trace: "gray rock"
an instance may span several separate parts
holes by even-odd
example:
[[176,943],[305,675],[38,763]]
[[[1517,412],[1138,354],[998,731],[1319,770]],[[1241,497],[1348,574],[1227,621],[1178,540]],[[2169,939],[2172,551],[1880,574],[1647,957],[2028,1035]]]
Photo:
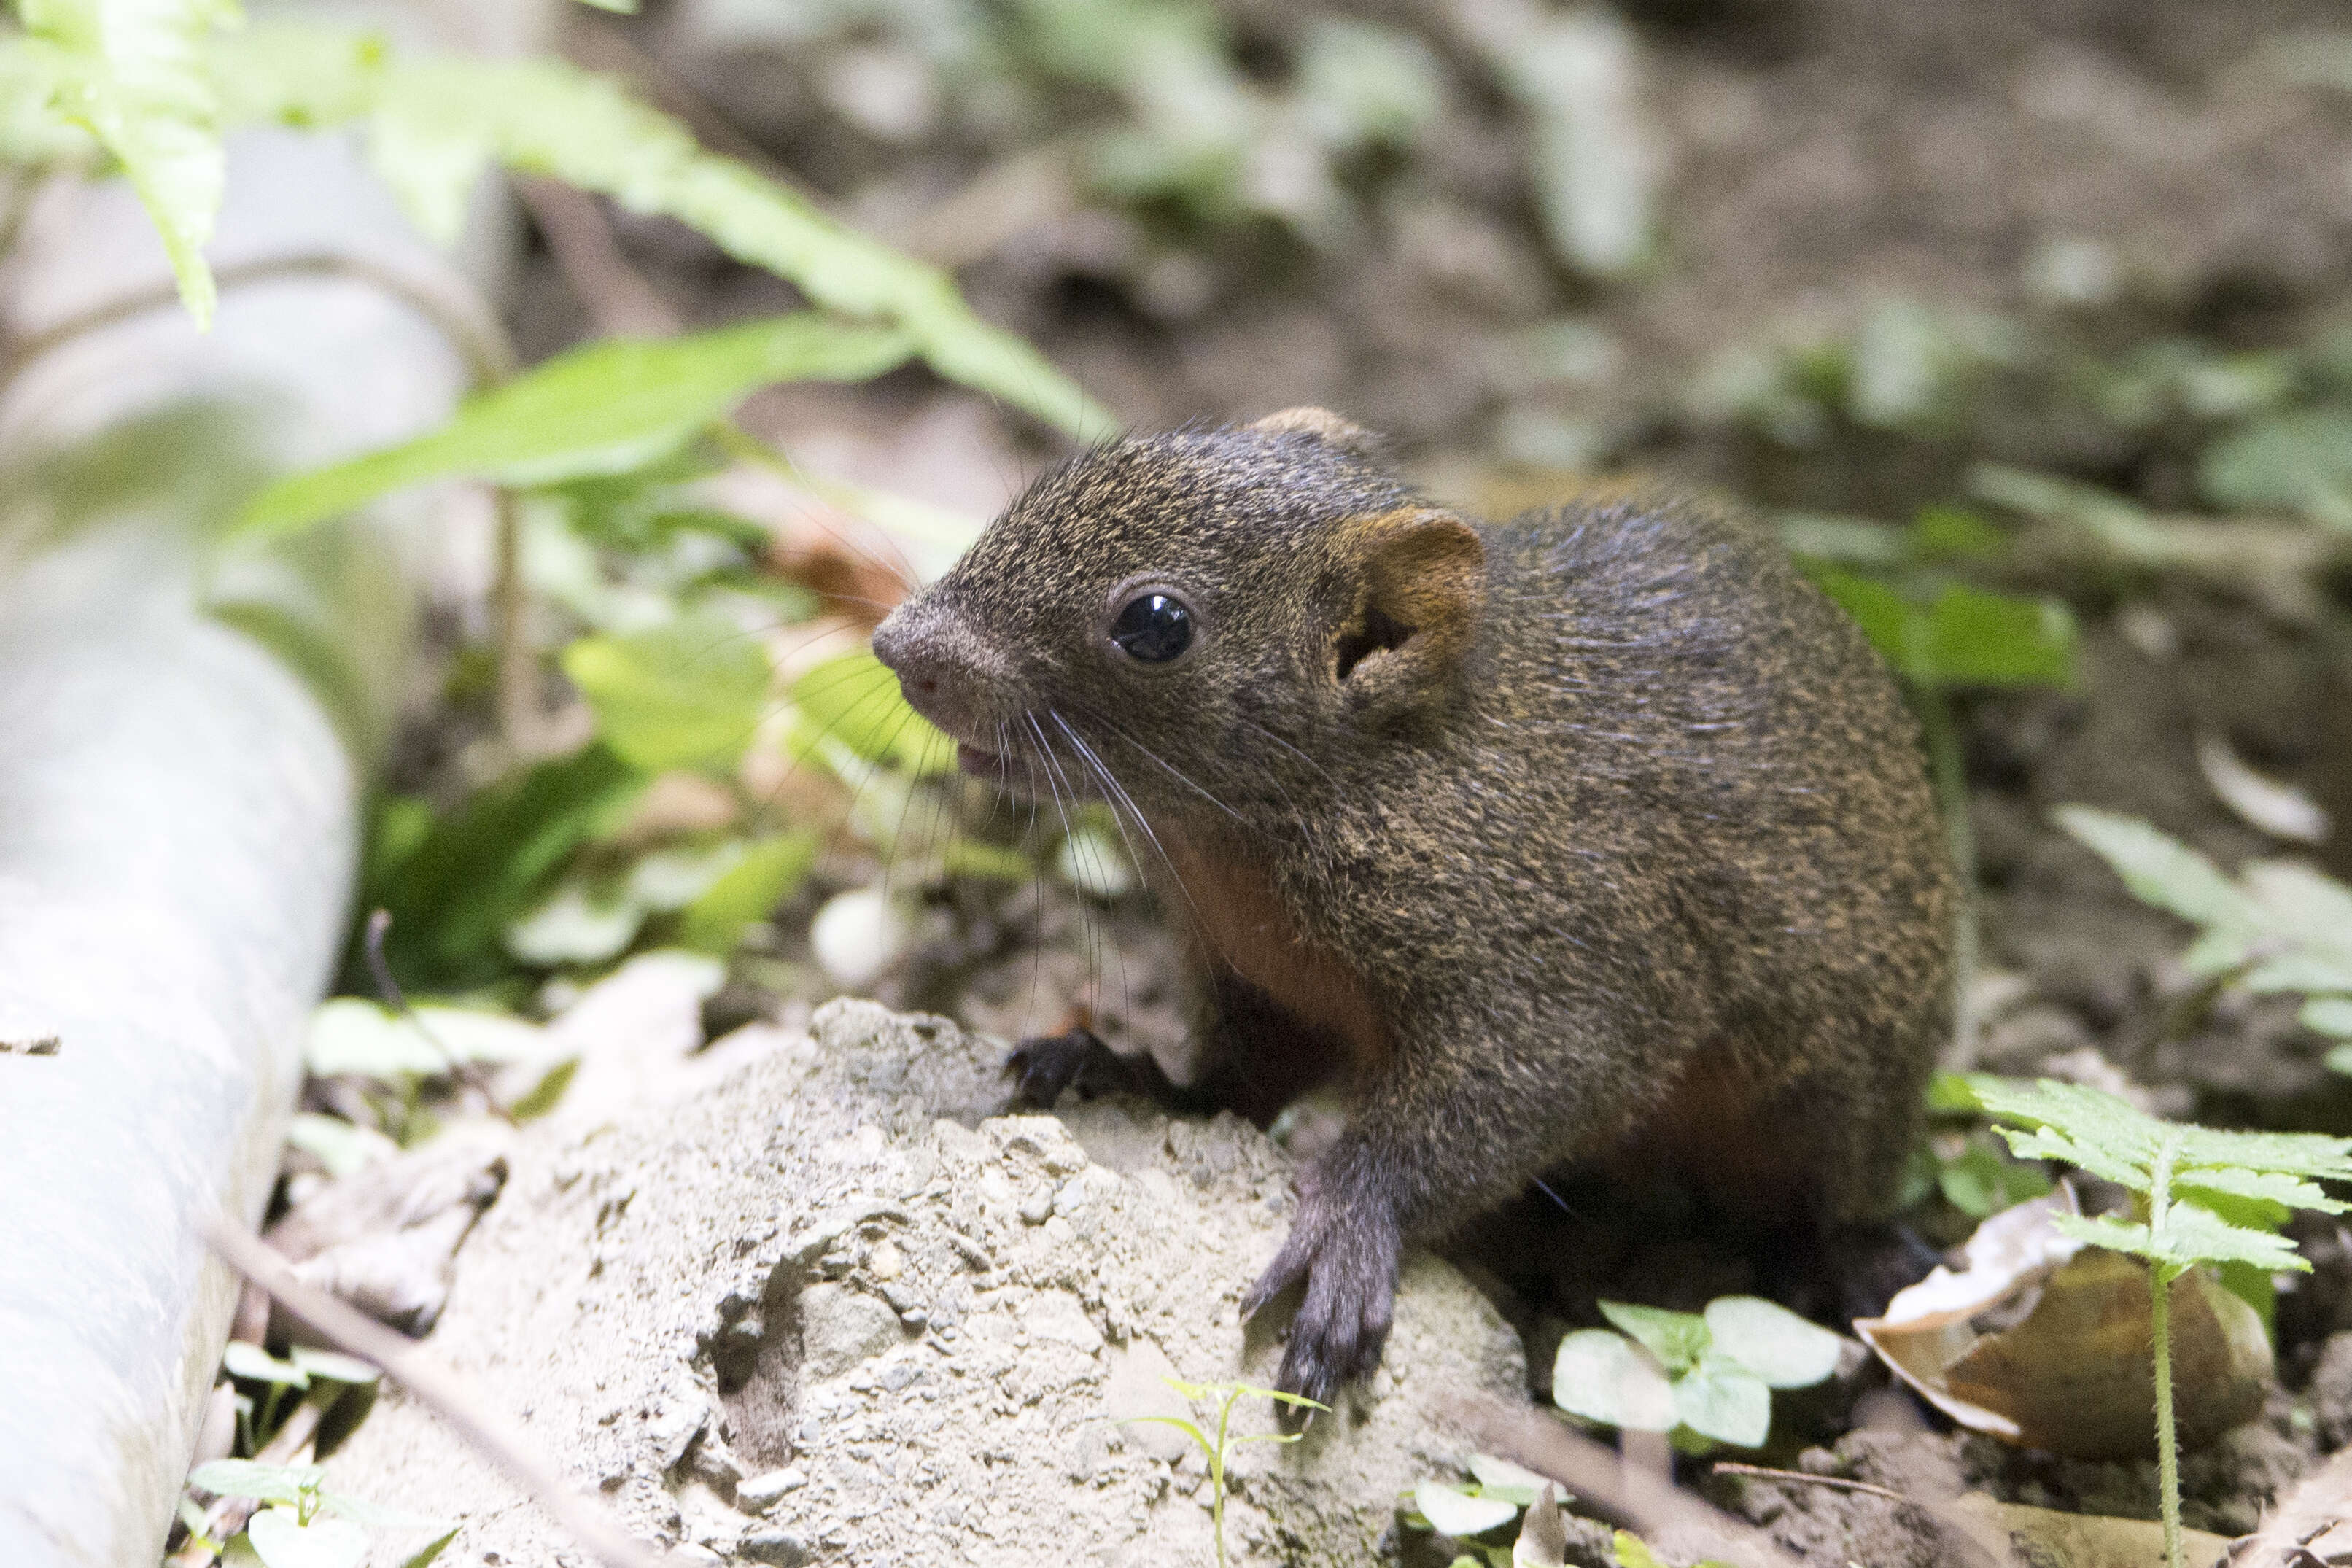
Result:
[[898,1315],[886,1301],[853,1287],[821,1283],[809,1286],[800,1294],[802,1376],[808,1381],[822,1381],[837,1375],[899,1344],[903,1338]]
[[800,1536],[782,1529],[764,1529],[747,1533],[742,1539],[737,1553],[741,1560],[751,1563],[778,1565],[782,1568],[796,1568],[809,1561],[809,1550]]
[[[1291,1204],[1289,1161],[1246,1122],[1172,1121],[1129,1103],[1095,1103],[1057,1117],[1001,1117],[1000,1050],[939,1020],[904,1018],[862,1002],[821,1010],[810,1048],[770,1052],[723,1082],[597,1127],[537,1123],[509,1149],[513,1177],[465,1249],[432,1350],[492,1405],[518,1415],[578,1485],[594,1486],[648,1542],[708,1541],[740,1563],[940,1563],[1002,1568],[1047,1562],[1192,1564],[1212,1559],[1207,1487],[1182,1435],[1130,1418],[1195,1412],[1162,1381],[1269,1383],[1281,1352],[1271,1326],[1242,1330],[1237,1300],[1282,1239]],[[1435,1420],[1437,1404],[1460,1392],[1524,1393],[1524,1361],[1517,1338],[1484,1298],[1443,1261],[1420,1256],[1405,1267],[1386,1364],[1297,1445],[1249,1445],[1234,1454],[1225,1536],[1233,1563],[1360,1566],[1394,1552],[1397,1497],[1419,1479],[1456,1475],[1466,1452]],[[547,1568],[575,1552],[541,1513],[394,1390],[328,1465],[333,1489],[466,1523],[448,1559]],[[730,1508],[694,1456],[721,1444],[745,1474]],[[1236,1435],[1273,1430],[1268,1403],[1250,1397],[1234,1412]],[[929,1327],[905,1326],[883,1291],[929,1303]],[[711,1415],[682,1457],[680,1410]]]
[[796,1468],[787,1468],[744,1479],[736,1488],[737,1500],[743,1509],[751,1512],[763,1512],[789,1492],[806,1484],[807,1476]]

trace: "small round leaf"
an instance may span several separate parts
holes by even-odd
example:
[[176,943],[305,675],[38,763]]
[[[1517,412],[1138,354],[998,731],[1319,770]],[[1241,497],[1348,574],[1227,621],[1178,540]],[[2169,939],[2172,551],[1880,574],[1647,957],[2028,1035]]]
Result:
[[1752,1448],[1762,1447],[1770,1428],[1770,1391],[1761,1378],[1721,1356],[1711,1356],[1674,1384],[1674,1406],[1682,1425],[1703,1436],[1738,1447]]
[[1500,1500],[1472,1496],[1457,1489],[1432,1480],[1417,1484],[1414,1494],[1415,1506],[1437,1531],[1452,1536],[1475,1536],[1510,1522],[1518,1514],[1517,1505]]
[[1678,1373],[1696,1363],[1710,1344],[1710,1330],[1701,1315],[1602,1300],[1596,1304],[1610,1322],[1656,1357],[1670,1372]]
[[1676,1422],[1674,1394],[1664,1373],[1654,1357],[1618,1334],[1603,1330],[1586,1330],[1570,1333],[1562,1340],[1554,1366],[1553,1394],[1556,1404],[1568,1413],[1624,1429],[1664,1432]]
[[1708,1303],[1704,1314],[1717,1350],[1772,1388],[1798,1388],[1818,1384],[1833,1373],[1841,1355],[1841,1337],[1769,1300],[1748,1296],[1727,1296]]
[[348,1521],[319,1516],[304,1526],[294,1509],[273,1508],[255,1516],[247,1528],[250,1543],[268,1568],[360,1568],[368,1552],[368,1537],[364,1529]]

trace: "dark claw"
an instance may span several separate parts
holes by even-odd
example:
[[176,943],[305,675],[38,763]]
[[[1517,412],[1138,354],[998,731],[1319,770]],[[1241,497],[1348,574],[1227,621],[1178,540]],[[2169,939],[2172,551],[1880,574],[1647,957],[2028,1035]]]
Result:
[[[1377,1365],[1391,1322],[1400,1238],[1387,1205],[1375,1202],[1340,1206],[1310,1189],[1280,1253],[1243,1299],[1244,1315],[1255,1314],[1300,1278],[1307,1279],[1307,1291],[1291,1323],[1276,1387],[1328,1405],[1345,1383],[1369,1374]],[[1286,1407],[1283,1423],[1289,1431],[1302,1428],[1311,1411]]]
[[1022,1040],[1006,1060],[1004,1071],[1015,1079],[1012,1102],[1024,1108],[1049,1110],[1096,1058],[1113,1055],[1093,1032],[1081,1027],[1054,1037],[1038,1037]]

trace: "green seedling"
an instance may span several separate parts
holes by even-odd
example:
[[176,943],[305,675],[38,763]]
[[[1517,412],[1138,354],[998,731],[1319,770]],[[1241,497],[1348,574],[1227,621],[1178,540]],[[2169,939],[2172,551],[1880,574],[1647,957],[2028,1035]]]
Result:
[[[227,1563],[257,1562],[265,1568],[357,1568],[368,1556],[373,1531],[431,1529],[436,1534],[402,1562],[402,1568],[426,1568],[455,1536],[458,1527],[406,1517],[324,1488],[324,1470],[317,1466],[289,1466],[229,1458],[199,1466],[188,1476],[189,1488],[220,1497],[248,1499],[264,1505],[223,1549]],[[185,1498],[180,1512],[198,1542],[210,1544],[204,1535],[205,1513]]]
[[2253,994],[2302,995],[2298,1021],[2308,1030],[2340,1042],[2326,1058],[2332,1069],[2352,1074],[2352,889],[2302,862],[2274,859],[2249,862],[2234,881],[2200,853],[2136,818],[2071,805],[2053,814],[2058,825],[2105,859],[2137,898],[2196,925],[2200,934],[2183,954],[2183,965],[2211,992],[2231,987]]
[[1217,1412],[1213,1437],[1199,1423],[1181,1416],[1151,1415],[1119,1418],[1120,1424],[1152,1424],[1169,1426],[1184,1434],[1197,1446],[1206,1461],[1213,1495],[1213,1527],[1217,1563],[1223,1568],[1227,1560],[1223,1532],[1227,1491],[1227,1464],[1234,1450],[1252,1443],[1297,1443],[1304,1433],[1275,1433],[1232,1436],[1230,1428],[1233,1411],[1241,1399],[1251,1396],[1264,1397],[1292,1407],[1328,1413],[1328,1406],[1300,1395],[1238,1383],[1199,1384],[1169,1377],[1161,1380],[1195,1407],[1214,1401]]
[[2135,1198],[2130,1216],[2060,1217],[2054,1222],[2067,1236],[2147,1261],[2149,1269],[2159,1482],[2168,1560],[2173,1568],[2184,1565],[2169,1335],[2170,1289],[2182,1274],[2199,1265],[2242,1265],[2263,1271],[2309,1270],[2310,1265],[2277,1229],[2294,1209],[2345,1212],[2316,1183],[2352,1180],[2352,1140],[2311,1134],[2224,1131],[2164,1121],[2096,1089],[2047,1080],[2032,1083],[1973,1074],[1963,1080],[1969,1094],[2021,1158],[2059,1160],[2126,1189]]
[[1570,1415],[1622,1429],[1668,1433],[1685,1451],[1704,1452],[1717,1442],[1750,1449],[1763,1447],[1771,1426],[1771,1391],[1809,1386],[1827,1379],[1836,1369],[1842,1342],[1837,1335],[1760,1298],[1736,1296],[1717,1299],[1700,1315],[1603,1300],[1600,1310],[1620,1331],[1584,1329],[1564,1337],[1554,1365],[1553,1397]]
[[[1462,1485],[1423,1480],[1407,1497],[1403,1522],[1408,1528],[1433,1530],[1462,1540],[1472,1549],[1455,1559],[1452,1568],[1561,1568],[1565,1545],[1559,1509],[1570,1500],[1550,1479],[1497,1457],[1479,1453],[1467,1462],[1475,1480]],[[1472,1538],[1498,1533],[1517,1521],[1520,1523],[1510,1543],[1480,1542]]]
[[1979,1220],[2049,1192],[2052,1184],[2041,1164],[2014,1158],[1993,1134],[1980,1131],[1966,1132],[1947,1130],[1936,1132],[1916,1149],[1897,1207],[1909,1208],[1936,1195],[1970,1220]]
[[285,1359],[271,1356],[260,1345],[233,1340],[224,1349],[222,1369],[241,1384],[239,1412],[241,1445],[249,1452],[257,1449],[307,1395],[325,1407],[337,1403],[350,1389],[373,1387],[380,1373],[373,1364],[335,1352],[295,1345]]
[[[1612,1551],[1621,1568],[1667,1568],[1642,1539],[1622,1529],[1615,1532],[1612,1542]],[[1734,1568],[1734,1565],[1718,1559],[1707,1559],[1694,1564],[1694,1568]]]

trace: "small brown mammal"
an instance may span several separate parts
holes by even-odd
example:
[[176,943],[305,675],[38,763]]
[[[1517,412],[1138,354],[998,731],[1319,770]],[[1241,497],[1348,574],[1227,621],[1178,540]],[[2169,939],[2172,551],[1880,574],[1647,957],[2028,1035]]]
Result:
[[[873,638],[911,703],[959,742],[962,767],[1043,797],[1087,791],[1112,800],[1170,914],[1193,933],[1218,1073],[1262,1115],[1329,1061],[1348,1075],[1354,1109],[1342,1139],[1307,1168],[1289,1238],[1244,1304],[1250,1311],[1304,1277],[1280,1381],[1318,1399],[1378,1363],[1402,1247],[1439,1237],[1563,1159],[1670,1158],[1719,1190],[1831,1224],[1867,1216],[1890,1203],[1926,1075],[1948,1023],[1953,880],[1911,719],[1866,639],[1760,535],[1685,507],[1569,507],[1490,525],[1432,506],[1379,464],[1370,437],[1326,411],[1302,408],[1247,426],[1113,441],[1036,481],[945,576],[893,612]],[[1041,1042],[1015,1063],[1047,1101],[1070,1076],[1068,1042]]]

